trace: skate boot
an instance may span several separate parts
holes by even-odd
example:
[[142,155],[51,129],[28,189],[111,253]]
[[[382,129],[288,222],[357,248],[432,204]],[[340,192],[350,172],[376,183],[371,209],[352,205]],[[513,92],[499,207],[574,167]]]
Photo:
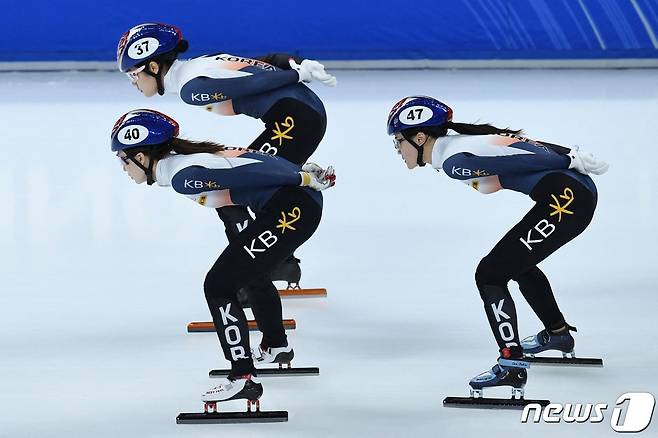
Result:
[[294,351],[291,346],[279,347],[270,347],[263,349],[261,345],[256,348],[252,348],[251,353],[255,365],[269,364],[274,363],[278,364],[280,368],[285,364],[289,369],[291,361],[294,357]]
[[[499,357],[496,365],[490,370],[482,373],[474,377],[469,383],[471,390],[471,397],[475,398],[479,398],[483,397],[483,389],[489,387],[512,386],[512,398],[518,399],[522,399],[524,395],[524,389],[527,379],[527,373],[526,369],[529,368],[529,363],[520,359]],[[510,349],[503,349],[503,356],[509,356],[509,353],[505,355],[505,351]]]
[[250,374],[238,377],[225,379],[223,383],[205,392],[202,396],[202,401],[205,403],[204,408],[204,412],[217,412],[217,403],[231,400],[246,399],[249,407],[252,403],[258,405],[258,400],[262,395],[263,391],[262,384]]
[[544,329],[534,336],[527,337],[520,342],[523,349],[524,357],[533,358],[538,353],[550,350],[556,350],[561,352],[564,358],[575,358],[575,353],[574,349],[575,341],[569,331],[577,331],[576,328],[565,324],[564,329],[558,333]]
[[296,258],[293,254],[289,258],[284,261],[271,272],[270,277],[272,281],[284,281],[288,282],[287,289],[298,289],[300,288],[299,284],[301,277],[300,259]]

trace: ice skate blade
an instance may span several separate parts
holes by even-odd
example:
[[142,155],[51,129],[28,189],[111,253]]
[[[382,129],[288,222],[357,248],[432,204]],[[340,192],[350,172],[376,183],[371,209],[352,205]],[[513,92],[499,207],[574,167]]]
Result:
[[[258,377],[297,376],[319,376],[319,367],[292,367],[290,368],[261,368],[257,369],[256,373]],[[209,371],[209,377],[228,377],[230,370],[228,369],[217,369]]]
[[244,412],[220,412],[198,413],[180,413],[176,418],[176,424],[220,424],[243,423],[263,423],[284,422],[288,421],[288,411],[262,411],[248,412]]
[[285,289],[279,289],[279,294],[281,298],[289,299],[302,298],[320,298],[327,297],[327,290],[324,288],[311,288],[307,289],[301,288],[287,288]]
[[524,360],[534,365],[543,366],[543,365],[550,366],[580,366],[599,367],[603,367],[603,359],[597,358],[583,358],[577,357],[573,358],[557,357],[541,357],[535,356],[533,357],[524,357]]
[[517,399],[509,398],[459,397],[446,397],[443,401],[444,407],[463,408],[494,409],[523,409],[523,407],[529,404],[534,403],[540,404],[542,407],[550,404],[550,400]]
[[[211,320],[210,322],[192,322],[187,325],[187,333],[216,332],[214,324]],[[284,329],[289,330],[296,329],[296,321],[293,319],[285,319],[281,321],[283,322]],[[250,331],[258,331],[258,328],[256,322],[252,320],[248,321],[248,327]]]

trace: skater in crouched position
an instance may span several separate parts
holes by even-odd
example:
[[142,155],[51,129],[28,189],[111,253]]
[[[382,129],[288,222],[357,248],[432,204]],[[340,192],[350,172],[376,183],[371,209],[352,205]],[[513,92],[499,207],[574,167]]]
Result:
[[[264,121],[265,128],[247,148],[279,156],[299,165],[305,163],[318,146],[324,135],[327,121],[324,106],[316,94],[304,84],[317,80],[329,86],[336,85],[336,79],[325,71],[319,62],[283,54],[271,54],[254,59],[222,53],[202,56],[187,60],[178,59],[180,54],[187,50],[188,44],[178,27],[159,23],[145,23],[133,27],[120,38],[117,50],[118,69],[127,74],[134,85],[147,97],[166,94],[175,94],[188,105],[203,107],[216,114],[228,116],[242,114]],[[229,241],[254,220],[245,206],[227,206],[216,209],[225,226]],[[291,255],[284,263],[273,271],[271,279],[287,281],[290,286],[297,287],[301,276],[298,259]]]
[[[449,177],[463,182],[484,195],[503,189],[513,190],[529,196],[536,203],[519,223],[515,224],[480,262],[475,273],[476,284],[484,304],[485,311],[500,352],[497,363],[492,369],[477,376],[470,381],[473,395],[481,396],[484,387],[509,385],[513,387],[513,395],[522,397],[529,364],[523,356],[551,349],[573,353],[574,340],[569,331],[573,329],[566,321],[556,302],[548,280],[537,264],[583,232],[592,219],[597,202],[597,188],[588,173],[601,174],[607,171],[607,164],[577,150],[543,142],[534,141],[520,136],[520,132],[484,124],[452,123],[453,109],[433,98],[424,96],[410,96],[399,101],[390,112],[387,125],[388,134],[394,137],[394,145],[409,169],[428,164],[438,171],[443,170]],[[518,332],[515,306],[507,286],[510,280],[516,281],[523,295],[545,327],[539,334],[520,342]]]
[[[207,403],[242,398],[255,401],[262,393],[262,385],[255,380],[255,363],[289,363],[295,353],[288,344],[282,321],[281,301],[276,288],[269,279],[270,272],[314,233],[320,221],[322,210],[321,191],[333,185],[334,177],[332,168],[325,170],[314,164],[306,164],[302,168],[279,157],[245,149],[228,147],[208,142],[194,142],[178,138],[178,123],[168,116],[152,110],[135,110],[122,115],[114,125],[111,136],[111,148],[120,159],[124,170],[138,184],[145,182],[171,188],[204,206],[215,208],[234,205],[248,206],[258,214],[257,219],[230,242],[209,271],[204,282],[204,290],[225,358],[231,362],[231,371],[226,382],[206,392],[202,398]],[[252,309],[263,337],[259,346],[251,352],[246,316],[235,298],[239,289],[247,286],[257,281],[262,285],[253,296]]]

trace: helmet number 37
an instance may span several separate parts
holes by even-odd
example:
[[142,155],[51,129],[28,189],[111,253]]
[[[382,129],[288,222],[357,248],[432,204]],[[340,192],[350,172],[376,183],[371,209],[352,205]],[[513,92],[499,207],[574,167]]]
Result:
[[141,59],[145,58],[149,56],[159,47],[159,43],[157,39],[151,37],[147,37],[138,40],[130,46],[128,52],[128,56],[133,59]]

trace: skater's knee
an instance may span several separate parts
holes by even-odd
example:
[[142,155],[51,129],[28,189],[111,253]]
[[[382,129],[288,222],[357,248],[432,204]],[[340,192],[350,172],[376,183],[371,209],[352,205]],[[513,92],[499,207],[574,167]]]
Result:
[[513,280],[518,283],[522,283],[533,280],[544,275],[541,271],[536,265],[526,271],[514,276]]
[[229,298],[237,293],[238,288],[234,286],[233,282],[228,274],[216,269],[211,269],[207,274],[205,278],[203,287],[205,296],[208,301],[221,298]]
[[216,284],[216,275],[211,271],[206,274],[203,286],[205,296],[208,301],[213,298],[217,289]]
[[505,286],[509,280],[505,274],[501,272],[500,268],[491,257],[487,256],[480,261],[475,273],[475,282],[480,290],[482,286],[489,285]]

